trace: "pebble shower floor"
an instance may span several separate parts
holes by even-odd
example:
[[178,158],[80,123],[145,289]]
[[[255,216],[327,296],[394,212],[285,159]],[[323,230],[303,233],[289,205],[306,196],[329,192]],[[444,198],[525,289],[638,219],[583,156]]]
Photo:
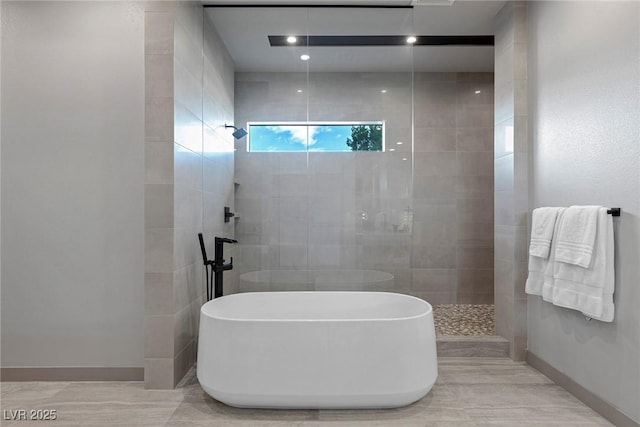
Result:
[[442,304],[440,305],[434,305],[434,322],[437,335],[474,336],[481,335],[495,335],[494,309],[494,305],[451,304]]

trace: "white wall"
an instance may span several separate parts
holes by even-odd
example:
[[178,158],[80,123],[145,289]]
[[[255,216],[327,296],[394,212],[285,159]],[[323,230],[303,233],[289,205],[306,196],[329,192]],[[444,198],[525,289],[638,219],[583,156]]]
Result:
[[576,382],[615,406],[628,416],[640,422],[640,275],[639,266],[640,216],[640,56],[640,4],[636,2],[531,2],[529,6],[529,69],[533,140],[533,206],[565,206],[573,204],[595,204],[622,208],[622,216],[615,220],[616,254],[616,288],[614,297],[616,316],[613,323],[587,322],[579,312],[555,307],[536,297],[528,297],[528,349]]
[[[2,162],[1,158],[2,146],[2,104],[0,101],[0,242],[2,242],[2,217],[1,202],[2,198],[1,194],[2,182],[2,166],[1,168]],[[0,100],[2,99],[1,83],[2,79],[2,54],[1,31],[2,21],[3,23],[2,14],[2,6],[0,3]],[[2,253],[1,249],[2,247],[1,243],[0,244],[0,302],[2,299],[2,277],[1,273],[2,269]],[[2,341],[0,335],[0,367],[1,365]],[[2,310],[0,305],[0,334],[1,334],[2,321],[1,318],[2,318],[1,314]]]
[[2,367],[46,366],[143,367],[144,263],[144,41],[143,4],[139,2],[12,2],[2,1],[2,212]]

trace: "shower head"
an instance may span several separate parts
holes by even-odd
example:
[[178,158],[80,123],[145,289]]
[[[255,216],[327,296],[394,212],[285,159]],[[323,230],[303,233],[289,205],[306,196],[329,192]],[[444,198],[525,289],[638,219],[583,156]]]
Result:
[[233,135],[235,139],[240,139],[244,137],[248,134],[246,130],[243,128],[238,128],[232,125],[229,125],[225,124],[225,128],[232,128],[236,130],[231,134]]

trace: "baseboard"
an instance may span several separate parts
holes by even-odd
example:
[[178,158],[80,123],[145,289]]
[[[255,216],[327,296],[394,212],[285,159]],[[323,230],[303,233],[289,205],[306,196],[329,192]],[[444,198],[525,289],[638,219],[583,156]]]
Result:
[[588,406],[597,412],[603,417],[618,427],[640,427],[640,424],[627,416],[614,406],[608,402],[585,388],[570,378],[530,351],[526,351],[526,362],[531,366],[539,371],[569,392]]
[[4,367],[0,369],[0,381],[144,381],[144,368],[140,367]]

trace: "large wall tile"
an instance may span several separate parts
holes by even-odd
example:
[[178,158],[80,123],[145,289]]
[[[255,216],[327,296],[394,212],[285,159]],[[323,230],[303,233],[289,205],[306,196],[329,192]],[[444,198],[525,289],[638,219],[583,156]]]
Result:
[[489,197],[483,197],[479,198],[458,198],[456,202],[457,206],[457,220],[461,223],[491,223],[491,230],[493,230],[493,221],[494,217],[493,210],[493,200]]
[[425,127],[448,128],[456,128],[456,108],[455,104],[446,104],[442,105],[432,104],[428,104],[423,107],[421,111],[415,111],[415,119],[417,123],[421,123]]
[[204,267],[201,262],[196,262],[173,272],[173,277],[172,296],[174,312],[178,312],[188,306],[200,296],[204,291],[204,286],[201,280],[203,275]]
[[457,252],[457,260],[459,268],[483,268],[488,269],[493,268],[493,248],[489,247],[458,247]]
[[[202,52],[198,45],[199,43],[195,42],[190,39],[189,32],[183,25],[179,24],[175,26],[174,36],[175,44],[175,57],[174,66],[179,65],[183,70],[183,72],[187,72],[195,79],[200,82],[199,86],[202,87],[203,69],[203,64]],[[186,94],[180,92],[176,87],[176,95],[184,96]],[[199,94],[203,94],[201,90]]]
[[181,186],[175,186],[174,197],[174,216],[173,218],[175,227],[190,229],[198,229],[202,227],[203,204],[203,193],[199,190]]
[[203,38],[203,13],[201,4],[194,1],[186,1],[184,2],[178,2],[179,7],[175,7],[175,25],[184,28],[188,37],[193,42],[193,47],[189,49],[189,54],[202,54],[203,50]]
[[144,225],[148,228],[172,228],[174,223],[174,213],[173,209],[174,201],[174,186],[170,184],[145,184],[145,211],[147,212]]
[[201,120],[183,105],[176,102],[175,105],[174,128],[174,136],[176,144],[180,145],[182,147],[175,147],[178,149],[183,149],[200,154],[202,153],[203,137],[203,128]]
[[173,98],[173,90],[174,86],[173,79],[173,54],[155,54],[153,55],[145,55],[145,91],[147,101],[152,98]]
[[192,342],[195,337],[196,332],[194,329],[194,322],[190,305],[189,305],[175,313],[175,321],[173,322],[174,328],[174,357],[178,356],[184,349],[188,345]]
[[481,293],[470,293],[458,292],[456,296],[456,302],[459,304],[464,304],[485,305],[489,304],[493,305],[495,300],[495,296],[493,292]]
[[145,230],[145,272],[152,273],[172,273],[174,263],[173,256],[173,228],[151,228]]
[[[174,112],[174,103],[173,96],[168,96],[150,97],[148,93],[145,103],[145,142],[173,142],[174,138],[173,116]],[[162,66],[165,64],[160,63],[147,66]]]
[[149,11],[147,8],[145,15],[145,54],[172,54],[174,45],[173,37],[174,27],[174,19],[172,11]]
[[479,128],[487,126],[487,123],[492,123],[494,116],[493,104],[466,104],[462,105],[458,104],[456,111],[456,125],[460,128]]
[[428,302],[433,305],[446,304],[455,304],[457,301],[457,296],[455,290],[439,291],[429,291],[423,292],[411,290],[405,293],[422,299]]
[[174,63],[174,75],[175,97],[175,101],[183,106],[200,121],[202,120],[203,102],[202,77],[198,75],[194,75],[192,70],[187,69],[186,65],[177,60]]
[[320,245],[316,244],[312,245],[310,243],[308,250],[308,261],[310,269],[325,268],[329,267],[334,268],[339,268],[341,265],[341,245]]
[[415,152],[452,151],[456,151],[456,130],[451,128],[439,128],[415,127],[415,133],[414,148]]
[[468,269],[459,269],[457,277],[457,290],[458,294],[493,294],[494,288],[494,272],[493,268],[486,268],[476,269],[470,268]]
[[459,176],[493,176],[494,174],[493,167],[493,154],[491,151],[475,152],[470,152],[462,151],[457,153],[457,171]]
[[175,322],[175,316],[172,314],[168,315],[149,315],[145,316],[145,358],[164,358],[173,357],[174,346],[173,337],[173,330]]
[[494,184],[494,176],[457,176],[455,184],[455,193],[458,199],[486,198],[492,202],[493,198]]
[[411,290],[415,292],[446,292],[455,291],[457,286],[456,282],[457,270],[452,268],[430,268],[426,269],[418,268],[414,268],[412,271]]
[[145,314],[149,315],[174,314],[173,297],[173,275],[170,273],[145,273]]
[[416,81],[414,87],[414,91],[416,102],[415,108],[419,111],[426,107],[428,105],[452,105],[456,104],[460,87],[455,81]]
[[441,245],[413,246],[411,261],[412,268],[456,268],[458,264],[457,263],[456,253],[457,249],[455,245]]
[[173,370],[175,374],[174,383],[175,381],[174,387],[177,386],[181,379],[185,377],[193,366],[193,362],[197,355],[197,349],[196,340],[189,343],[173,360]]
[[[146,389],[171,389],[175,386],[173,365],[174,361],[174,357],[162,358],[153,358],[145,357],[144,370],[144,380]],[[167,2],[158,2],[162,4]]]
[[493,135],[494,131],[492,127],[479,127],[477,128],[460,128],[456,130],[455,138],[455,146],[458,151],[483,152],[493,152],[494,146],[494,140]]
[[458,222],[457,227],[458,231],[457,236],[457,245],[460,247],[475,248],[493,248],[494,244],[494,238],[493,221],[488,222]]
[[174,180],[174,162],[173,151],[174,147],[172,142],[145,143],[145,184],[173,184]]
[[414,155],[414,160],[416,164],[415,172],[416,178],[423,179],[426,177],[439,176],[437,177],[450,176],[457,176],[458,172],[458,167],[455,152],[438,152],[426,153],[416,152]]
[[456,85],[457,96],[456,103],[459,105],[486,105],[490,107],[493,106],[494,102],[493,80],[484,82],[482,81],[465,81],[459,79]]

